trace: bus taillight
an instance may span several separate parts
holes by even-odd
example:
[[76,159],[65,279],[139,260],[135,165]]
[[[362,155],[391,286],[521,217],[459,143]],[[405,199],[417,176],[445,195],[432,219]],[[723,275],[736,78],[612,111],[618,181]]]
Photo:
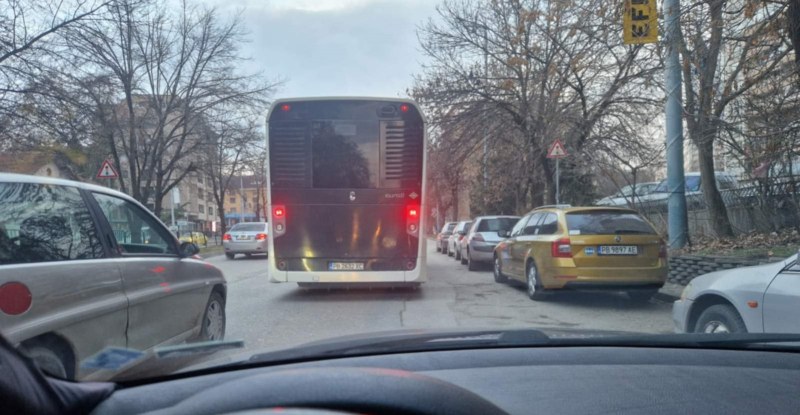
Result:
[[408,112],[409,108],[410,107],[406,104],[401,104],[399,108],[400,108],[400,111],[404,113]]
[[283,235],[286,231],[286,210],[285,206],[281,205],[273,206],[272,213],[273,213],[272,224],[274,232],[273,234],[276,238]]
[[406,216],[407,232],[413,235],[417,235],[419,230],[420,210],[419,206],[415,205],[407,206],[406,212]]
[[287,104],[282,104],[280,108],[282,112],[287,112],[291,110],[291,105]]

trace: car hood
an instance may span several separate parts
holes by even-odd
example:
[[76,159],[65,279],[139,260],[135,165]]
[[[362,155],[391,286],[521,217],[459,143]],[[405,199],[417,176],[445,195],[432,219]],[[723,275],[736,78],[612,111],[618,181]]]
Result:
[[782,261],[767,264],[717,271],[702,275],[693,279],[690,284],[691,286],[687,295],[689,299],[694,299],[709,292],[726,293],[733,291],[743,291],[763,292],[767,286],[778,273],[791,262],[790,258]]
[[545,345],[552,341],[611,338],[623,336],[636,336],[640,333],[620,331],[576,329],[538,329],[522,328],[501,330],[488,328],[467,330],[461,329],[433,330],[429,329],[410,329],[374,332],[342,336],[311,342],[288,348],[262,352],[249,350],[219,353],[215,356],[193,365],[185,367],[177,372],[189,372],[219,366],[243,364],[251,362],[280,362],[310,359],[345,357],[357,355],[436,350],[447,350],[459,347],[463,348],[495,345],[504,336],[512,341],[521,341]]

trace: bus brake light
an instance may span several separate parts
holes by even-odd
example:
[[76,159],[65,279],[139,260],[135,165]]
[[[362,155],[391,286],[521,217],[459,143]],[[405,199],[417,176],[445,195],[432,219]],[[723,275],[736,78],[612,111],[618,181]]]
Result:
[[275,207],[273,211],[273,215],[277,218],[281,218],[285,216],[285,209],[282,207]]
[[405,113],[409,111],[409,106],[406,104],[401,104],[399,108],[401,112]]
[[291,105],[287,104],[282,104],[280,108],[282,112],[287,112],[291,110]]
[[408,217],[411,219],[417,219],[419,214],[418,209],[416,206],[412,206],[408,208]]

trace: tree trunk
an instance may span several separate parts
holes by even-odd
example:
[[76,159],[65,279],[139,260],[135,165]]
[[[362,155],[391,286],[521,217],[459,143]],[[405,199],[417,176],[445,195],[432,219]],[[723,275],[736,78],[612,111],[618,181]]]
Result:
[[734,233],[728,216],[726,207],[716,184],[714,164],[713,141],[705,139],[703,143],[698,143],[699,159],[702,191],[705,199],[711,222],[712,228],[717,237],[733,237]]
[[453,218],[454,222],[459,220],[459,204],[458,193],[459,195],[458,187],[454,187],[451,191],[451,202],[453,210]]

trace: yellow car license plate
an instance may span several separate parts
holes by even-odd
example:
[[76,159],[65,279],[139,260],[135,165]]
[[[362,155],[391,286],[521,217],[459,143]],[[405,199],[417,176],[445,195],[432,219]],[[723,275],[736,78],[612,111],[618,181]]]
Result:
[[638,255],[638,246],[632,245],[614,245],[610,246],[598,246],[598,255]]

